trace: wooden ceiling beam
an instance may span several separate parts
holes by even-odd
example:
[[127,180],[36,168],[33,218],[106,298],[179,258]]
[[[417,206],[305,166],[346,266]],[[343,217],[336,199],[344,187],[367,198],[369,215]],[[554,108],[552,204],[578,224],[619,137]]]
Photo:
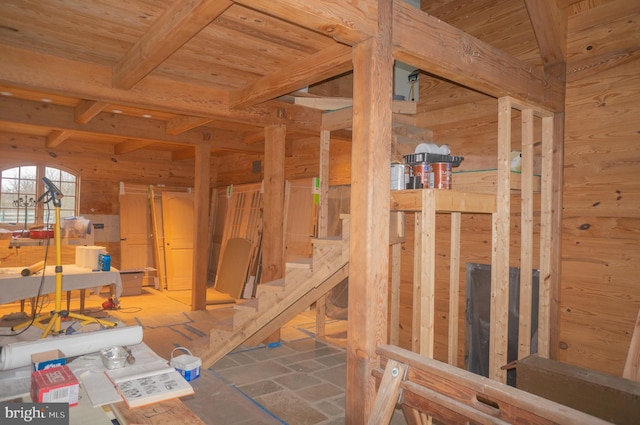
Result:
[[559,111],[564,110],[564,85],[559,79],[520,60],[428,14],[400,1],[394,1],[394,25],[393,30],[394,58],[425,71],[452,81],[496,98],[507,96],[525,100],[550,110]]
[[114,154],[118,155],[122,155],[140,150],[153,144],[154,143],[150,141],[129,139],[114,145]]
[[75,121],[79,123],[87,123],[97,115],[103,111],[109,104],[105,102],[101,102],[92,100],[83,99],[75,108]]
[[182,160],[195,158],[195,149],[190,147],[186,148],[172,152],[172,160],[174,161],[178,161]]
[[320,81],[348,72],[352,69],[351,47],[337,43],[336,44],[320,51],[295,63],[291,64],[277,72],[268,75],[257,80],[249,86],[239,91],[230,93],[230,107],[235,108],[241,108],[275,98]]
[[[77,62],[72,60],[0,44],[0,55],[3,59],[3,64],[0,68],[0,84],[25,88],[37,91],[87,99],[95,99],[112,104],[147,109],[155,109],[180,115],[190,115],[208,118],[215,120],[263,126],[279,123],[286,124],[288,128],[313,133],[319,131],[321,119],[321,111],[275,101],[244,109],[231,109],[227,106],[229,101],[229,92],[203,86],[198,86],[151,75],[130,90],[114,89],[111,84],[111,69],[105,66]],[[40,64],[47,63],[46,71]]]
[[129,50],[113,70],[113,86],[122,89],[129,89],[135,85],[217,17],[234,3],[228,0],[179,0],[173,2],[160,17],[156,20],[145,34]]
[[74,108],[63,106],[5,97],[0,97],[0,122],[14,123],[42,128],[52,128],[59,131],[102,136],[115,136],[140,142],[177,144],[194,146],[200,143],[211,141],[212,148],[241,152],[260,153],[264,152],[264,147],[259,145],[247,145],[242,142],[240,134],[232,131],[204,128],[200,130],[190,130],[179,135],[171,136],[166,134],[164,121],[134,117],[118,114],[101,114],[86,124],[80,124],[74,121]]
[[179,116],[174,118],[167,122],[166,126],[166,130],[167,134],[172,135],[176,135],[208,123],[212,121],[211,119],[201,117],[185,116]]
[[372,37],[377,31],[375,17],[377,10],[377,0],[341,1],[277,0],[234,0],[234,2],[282,19],[331,37],[340,42],[352,45]]
[[69,131],[59,130],[53,130],[47,135],[46,140],[46,148],[52,148],[56,147],[62,143],[72,135],[73,133]]
[[544,67],[566,62],[567,34],[567,20],[566,11],[559,9],[555,0],[525,0],[525,4],[540,51]]

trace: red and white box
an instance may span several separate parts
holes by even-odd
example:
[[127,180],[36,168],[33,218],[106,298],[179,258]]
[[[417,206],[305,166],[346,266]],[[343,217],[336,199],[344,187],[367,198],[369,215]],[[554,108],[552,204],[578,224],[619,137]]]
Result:
[[31,397],[33,402],[46,403],[63,403],[68,402],[71,407],[78,403],[79,387],[79,383],[67,365],[61,366],[32,372],[31,379]]

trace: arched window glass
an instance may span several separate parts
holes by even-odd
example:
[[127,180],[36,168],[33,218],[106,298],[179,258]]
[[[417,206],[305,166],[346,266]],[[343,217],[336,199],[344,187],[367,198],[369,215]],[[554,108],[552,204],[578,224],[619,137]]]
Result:
[[77,175],[66,170],[43,165],[25,165],[2,170],[0,177],[0,224],[4,227],[19,229],[26,229],[33,226],[51,224],[55,223],[55,211],[50,198],[47,194],[47,189],[42,181],[42,177],[47,177],[63,194],[60,211],[61,217],[77,215],[79,181]]

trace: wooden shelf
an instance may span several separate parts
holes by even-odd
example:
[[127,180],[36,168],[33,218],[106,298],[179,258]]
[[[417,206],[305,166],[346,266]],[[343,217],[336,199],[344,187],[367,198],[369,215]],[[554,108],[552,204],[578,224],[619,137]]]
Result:
[[[469,192],[488,193],[495,194],[497,190],[496,188],[497,176],[497,169],[485,170],[457,172],[452,172],[452,187],[456,190]],[[522,173],[511,171],[510,176],[510,187],[512,191],[521,191]],[[534,193],[539,193],[541,188],[541,176],[533,174],[532,187]]]
[[432,189],[415,189],[411,190],[401,190],[391,191],[391,211],[421,211],[428,198],[434,197],[435,205],[435,212],[441,212],[482,213],[490,214],[496,212],[496,197],[494,194],[463,192],[454,190]]

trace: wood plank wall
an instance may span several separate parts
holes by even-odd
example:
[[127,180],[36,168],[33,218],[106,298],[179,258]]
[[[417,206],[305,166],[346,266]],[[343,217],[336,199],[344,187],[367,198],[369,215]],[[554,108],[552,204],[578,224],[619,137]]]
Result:
[[[36,137],[5,133],[0,133],[0,168],[31,164],[48,164],[54,166],[65,167],[80,173],[81,180],[79,215],[119,215],[119,182],[124,181],[131,184],[148,184],[186,187],[193,186],[194,172],[194,160],[172,161],[169,152],[153,151],[141,151],[120,155],[113,155],[113,146],[85,143],[81,140],[69,140],[54,149],[45,149],[45,137]],[[0,258],[10,255],[0,264],[0,267],[15,267],[31,264],[42,259],[44,247],[22,247],[18,249],[8,247],[9,240],[0,240]],[[98,243],[106,247],[112,257],[112,263],[115,268],[120,268],[120,243]],[[68,247],[63,250],[63,263],[74,263],[75,248]],[[54,255],[54,251],[49,252]]]
[[565,141],[564,208],[562,251],[562,282],[560,290],[560,340],[559,360],[621,376],[640,303],[640,58],[640,4],[636,1],[615,1],[569,16],[568,25],[567,99]]
[[[621,374],[640,303],[640,156],[640,63],[638,29],[640,17],[636,0],[590,0],[571,3],[569,9],[568,74],[565,155],[565,181],[560,328],[560,347],[551,347],[561,361],[617,375]],[[29,159],[62,164],[82,171],[81,213],[113,214],[118,212],[117,181],[124,180],[131,183],[188,186],[193,185],[193,161],[172,161],[161,153],[143,151],[121,156],[91,144],[66,142],[54,151],[44,149],[44,139],[0,135],[0,166]],[[454,154],[466,156],[461,169],[470,170],[495,167],[497,147],[497,100],[420,75],[420,124],[433,130],[435,143],[449,143]],[[448,293],[445,283],[449,252],[448,221],[438,220],[438,261],[443,264],[436,272],[437,284],[435,357],[446,361]],[[461,281],[464,286],[464,262],[490,263],[490,219],[479,215],[462,216]],[[318,176],[318,136],[286,142],[285,179],[294,179]],[[253,173],[253,161],[264,161],[261,155],[234,154],[213,162],[216,187],[261,181],[263,173]],[[413,218],[407,213],[407,240],[402,249],[401,316],[400,346],[410,347],[412,294]],[[350,142],[331,141],[330,185],[350,184]],[[511,17],[508,25],[498,25],[484,13],[471,13],[461,6],[459,19],[489,23],[507,32],[517,30],[522,39],[530,29]],[[512,220],[512,258],[519,258],[518,221]],[[530,42],[521,41],[521,58],[535,62]],[[458,364],[463,365],[464,341],[460,335]],[[519,134],[519,114],[514,114],[513,135]],[[500,35],[490,30],[493,44],[499,45]],[[460,312],[464,311],[464,290],[460,290]],[[443,20],[454,23],[456,17],[448,14]],[[445,2],[426,2],[446,9]],[[333,90],[332,95],[349,95]],[[5,251],[0,243],[0,258]],[[438,10],[427,11],[437,16]],[[479,23],[475,31],[483,31]]]

